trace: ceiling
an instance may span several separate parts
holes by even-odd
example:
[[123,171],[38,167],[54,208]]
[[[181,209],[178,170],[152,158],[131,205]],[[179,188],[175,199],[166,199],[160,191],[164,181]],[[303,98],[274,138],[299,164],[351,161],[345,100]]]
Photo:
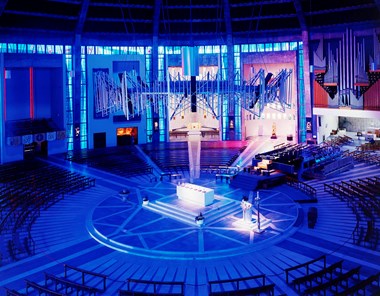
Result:
[[154,39],[161,44],[169,43],[194,44],[210,44],[210,39],[215,43],[227,43],[230,39],[234,42],[253,40],[257,38],[277,38],[281,36],[300,36],[303,29],[312,32],[330,32],[348,27],[371,28],[380,28],[380,0],[257,0],[253,1],[241,0],[79,0],[0,0],[0,35],[9,39],[22,39],[41,38],[62,40],[67,39],[74,40],[74,35],[85,43],[95,40],[99,42],[111,40],[122,43],[126,40],[142,44],[152,44]]

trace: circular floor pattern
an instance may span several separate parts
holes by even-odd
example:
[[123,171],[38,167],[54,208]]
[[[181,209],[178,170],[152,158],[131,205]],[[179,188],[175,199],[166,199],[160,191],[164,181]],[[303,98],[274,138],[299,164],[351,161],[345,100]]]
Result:
[[[262,232],[257,231],[257,208],[253,207],[251,224],[243,223],[241,203],[241,198],[243,194],[239,189],[233,190],[224,184],[218,185],[214,182],[206,185],[215,189],[215,199],[211,205],[204,207],[177,199],[176,184],[167,183],[162,187],[147,189],[136,189],[135,196],[124,202],[118,194],[108,197],[94,207],[87,218],[87,228],[92,237],[102,244],[119,251],[151,258],[182,259],[201,259],[220,258],[232,256],[261,249],[284,239],[293,233],[296,229],[295,225],[297,220],[300,207],[287,194],[274,190],[260,190],[260,221]],[[194,218],[200,211],[205,218],[205,223],[201,227],[196,224]],[[149,202],[148,206],[143,206],[141,200],[145,194],[149,194]]]

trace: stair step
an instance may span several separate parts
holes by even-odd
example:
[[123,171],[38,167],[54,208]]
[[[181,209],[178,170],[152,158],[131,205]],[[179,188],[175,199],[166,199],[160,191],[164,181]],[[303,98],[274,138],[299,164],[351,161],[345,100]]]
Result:
[[242,211],[241,210],[239,207],[238,209],[234,208],[231,208],[227,211],[219,212],[218,215],[215,215],[211,217],[207,216],[205,217],[206,221],[207,224],[211,224],[216,222],[229,215],[234,214],[234,215]]
[[195,216],[189,215],[181,215],[178,213],[173,212],[171,211],[167,211],[167,209],[163,207],[158,207],[157,204],[153,203],[150,203],[144,207],[152,211],[165,216],[168,217],[172,218],[178,221],[182,222],[186,224],[195,225]]
[[179,216],[186,217],[192,220],[194,219],[194,217],[198,215],[198,213],[188,212],[187,212],[184,210],[177,208],[177,209],[170,206],[167,205],[169,204],[160,204],[156,202],[151,202],[146,206],[144,207],[151,209],[153,209],[152,208],[162,212],[162,213],[175,215]]
[[[180,208],[175,204],[171,203],[167,203],[158,200],[150,203],[144,207],[146,208],[160,214],[188,224],[194,225],[194,218],[200,213],[189,210]],[[216,206],[202,212],[205,217],[207,224],[210,224],[220,220],[227,216],[241,211],[240,206],[236,202],[231,200],[223,203],[222,202],[220,206]]]

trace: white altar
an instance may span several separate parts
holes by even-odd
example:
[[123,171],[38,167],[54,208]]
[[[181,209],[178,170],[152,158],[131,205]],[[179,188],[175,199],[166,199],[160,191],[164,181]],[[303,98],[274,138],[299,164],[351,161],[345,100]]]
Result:
[[183,183],[178,185],[177,186],[176,191],[179,199],[191,202],[199,205],[206,206],[212,204],[214,199],[214,190],[212,189],[196,185],[189,183]]

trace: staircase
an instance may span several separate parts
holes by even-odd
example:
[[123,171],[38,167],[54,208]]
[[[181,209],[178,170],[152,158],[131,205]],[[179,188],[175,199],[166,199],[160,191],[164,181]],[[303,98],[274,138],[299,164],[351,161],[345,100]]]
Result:
[[240,203],[233,200],[216,197],[212,205],[204,207],[180,200],[176,198],[165,198],[149,202],[144,208],[164,216],[169,217],[183,223],[193,226],[195,225],[195,217],[201,212],[205,219],[205,224],[210,225],[219,221],[230,215],[234,215],[241,212]]

